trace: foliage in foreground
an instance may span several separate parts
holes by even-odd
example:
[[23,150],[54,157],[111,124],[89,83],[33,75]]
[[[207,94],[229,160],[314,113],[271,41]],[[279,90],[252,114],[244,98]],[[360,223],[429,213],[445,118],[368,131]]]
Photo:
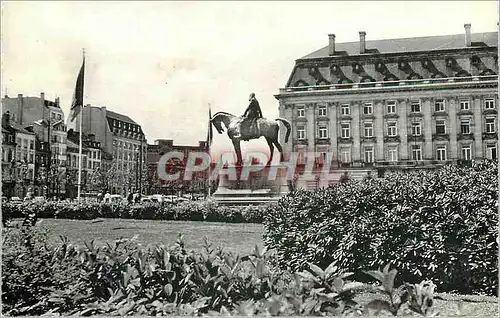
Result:
[[[146,249],[132,240],[123,239],[107,246],[97,247],[91,242],[81,246],[72,245],[65,237],[58,246],[48,246],[43,234],[35,233],[27,221],[24,226],[9,229],[4,234],[2,284],[3,314],[12,316],[52,314],[73,315],[201,315],[357,315],[365,313],[402,314],[413,312],[425,315],[430,313],[433,302],[434,285],[430,282],[395,285],[396,270],[387,266],[381,271],[367,271],[380,283],[373,285],[353,281],[350,273],[342,272],[332,263],[324,269],[310,263],[307,270],[293,273],[276,269],[270,266],[271,255],[256,248],[254,254],[241,257],[225,252],[219,248],[214,249],[208,242],[203,253],[188,252],[185,248],[181,236],[173,247],[168,248],[162,245]],[[367,292],[373,293],[372,300],[362,303],[355,301],[355,295]]]
[[182,202],[174,204],[147,203],[133,204],[119,203],[121,204],[105,204],[94,202],[50,201],[45,202],[28,202],[18,203],[2,202],[2,216],[4,224],[8,223],[12,218],[23,218],[29,215],[35,215],[40,218],[80,219],[85,220],[93,219],[101,217],[106,218],[142,219],[151,220],[173,220],[196,221],[229,222],[227,223],[262,223],[264,213],[267,209],[267,206],[256,206],[234,207],[221,206],[214,202],[210,201],[196,201]]
[[467,167],[449,166],[436,171],[389,175],[384,179],[374,179],[363,182],[343,184],[315,192],[299,191],[282,199],[276,206],[270,208],[265,220],[265,245],[276,250],[276,264],[282,268],[303,269],[311,262],[325,267],[332,262],[342,270],[359,273],[361,268],[382,266],[389,263],[399,271],[401,280],[412,282],[429,279],[435,282],[439,291],[452,291],[466,294],[477,293],[496,294],[498,284],[498,227],[498,182],[497,165],[491,161]]

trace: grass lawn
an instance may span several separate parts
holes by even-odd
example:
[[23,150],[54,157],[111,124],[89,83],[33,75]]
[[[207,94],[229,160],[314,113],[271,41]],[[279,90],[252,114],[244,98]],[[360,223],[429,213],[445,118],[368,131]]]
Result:
[[162,244],[169,246],[174,244],[179,234],[183,234],[185,245],[188,250],[199,250],[203,248],[204,238],[208,237],[213,244],[223,246],[225,250],[242,254],[252,253],[256,245],[263,246],[262,238],[263,226],[259,224],[239,224],[208,222],[184,221],[162,221],[140,220],[112,219],[83,220],[47,219],[41,219],[37,224],[37,228],[49,230],[49,242],[59,242],[59,235],[65,235],[74,244],[82,244],[86,241],[94,240],[97,246],[103,245],[107,242],[111,243],[115,240],[122,238],[130,238],[137,236],[138,242],[146,246]]
[[[263,226],[258,224],[238,224],[207,222],[177,221],[126,220],[118,219],[80,220],[47,219],[41,219],[37,225],[37,228],[49,230],[49,242],[57,242],[60,235],[66,235],[73,244],[80,244],[93,239],[98,246],[122,238],[131,238],[136,235],[138,240],[143,245],[154,245],[158,244],[173,245],[181,232],[184,236],[184,241],[187,249],[199,250],[203,248],[204,237],[208,237],[213,244],[223,246],[225,250],[242,254],[250,254],[256,245],[263,246],[262,238]],[[439,312],[441,316],[455,316],[459,315],[474,316],[489,316],[498,317],[498,298],[493,297],[438,294],[433,307],[433,312]],[[369,295],[360,295],[362,299]],[[457,311],[460,303],[461,310]]]

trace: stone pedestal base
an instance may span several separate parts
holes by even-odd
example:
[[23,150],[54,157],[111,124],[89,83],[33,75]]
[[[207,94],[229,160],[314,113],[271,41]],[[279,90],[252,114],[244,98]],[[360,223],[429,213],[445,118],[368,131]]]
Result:
[[[258,171],[248,173],[246,178],[244,177],[245,173],[245,169],[249,169],[249,167],[233,167],[222,168],[219,174],[219,184],[217,190],[213,195],[213,199],[220,204],[227,205],[256,205],[265,204],[278,201],[281,197],[289,191],[286,179],[286,170],[278,168],[274,180],[270,180],[269,175],[270,169],[276,169],[276,167],[268,166]],[[234,169],[237,177],[233,178],[227,174],[228,169]]]

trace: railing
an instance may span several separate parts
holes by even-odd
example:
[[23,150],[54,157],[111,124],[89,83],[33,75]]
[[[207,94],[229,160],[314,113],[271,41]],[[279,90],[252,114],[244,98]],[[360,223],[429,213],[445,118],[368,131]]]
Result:
[[489,75],[487,76],[477,76],[459,77],[437,78],[406,80],[393,81],[371,82],[358,83],[340,84],[319,85],[307,86],[301,86],[282,88],[280,90],[280,94],[294,92],[314,91],[337,90],[345,90],[371,88],[369,89],[378,88],[410,86],[420,86],[455,83],[462,83],[485,82],[498,83],[498,75]]

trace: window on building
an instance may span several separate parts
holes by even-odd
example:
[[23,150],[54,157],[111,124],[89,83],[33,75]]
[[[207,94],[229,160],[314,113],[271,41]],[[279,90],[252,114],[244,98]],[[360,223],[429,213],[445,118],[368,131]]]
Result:
[[435,112],[441,112],[445,111],[445,100],[443,99],[436,99],[434,103]]
[[495,100],[493,99],[485,99],[484,103],[485,107],[485,109],[494,109],[495,107]]
[[307,137],[305,137],[306,135],[305,130],[305,126],[297,126],[297,138],[300,139],[304,139]]
[[460,122],[460,126],[461,134],[469,134],[471,133],[470,124],[470,119],[461,119]]
[[397,146],[389,146],[388,149],[388,161],[389,161],[393,162],[398,161],[398,150]]
[[446,125],[445,120],[436,120],[436,134],[445,134],[446,132]]
[[374,161],[374,151],[373,146],[366,146],[365,149],[364,153],[365,155],[365,162],[368,163],[373,163]]
[[489,133],[494,133],[496,131],[495,126],[495,118],[486,118],[485,125],[486,123],[486,132]]
[[421,106],[420,101],[411,101],[410,105],[411,109],[412,114],[413,113],[417,113],[421,111]]
[[487,154],[486,154],[488,159],[497,160],[497,148],[495,144],[489,144],[486,146],[487,152],[486,150]]
[[350,124],[348,123],[342,123],[341,126],[341,138],[350,138]]
[[350,113],[350,105],[348,104],[342,104],[341,107],[341,115],[349,115]]
[[387,135],[390,136],[396,136],[397,134],[397,122],[388,122],[387,125]]
[[418,161],[422,160],[422,152],[421,145],[412,145],[411,150],[412,148],[412,159]]
[[420,121],[416,121],[411,123],[411,128],[412,136],[420,136],[422,132],[421,129],[421,123]]
[[446,151],[446,146],[444,145],[438,145],[436,148],[436,156],[438,161],[443,161],[447,160]]
[[322,117],[326,117],[327,115],[327,106],[325,105],[321,105],[320,107],[319,105],[318,111],[318,115]]
[[323,125],[321,125],[318,130],[319,134],[319,138],[324,139],[328,138],[328,135],[327,126]]
[[469,100],[460,100],[459,103],[460,107],[461,108],[459,109],[463,111],[470,110],[470,104]]
[[305,111],[304,107],[299,107],[301,108],[297,108],[297,117],[305,117]]
[[387,113],[390,114],[395,114],[396,112],[396,101],[387,101]]
[[34,148],[34,141],[32,140],[30,140],[30,145],[29,149],[32,150],[34,150],[35,146]]
[[468,161],[472,159],[472,152],[471,145],[469,144],[467,145],[462,145],[461,149],[462,159]]
[[341,148],[340,151],[341,156],[340,158],[342,163],[350,163],[351,161],[351,149],[349,148]]
[[364,136],[367,137],[373,137],[373,123],[371,122],[367,123],[364,123]]
[[373,104],[371,103],[364,103],[363,112],[364,115],[371,115],[373,112]]

